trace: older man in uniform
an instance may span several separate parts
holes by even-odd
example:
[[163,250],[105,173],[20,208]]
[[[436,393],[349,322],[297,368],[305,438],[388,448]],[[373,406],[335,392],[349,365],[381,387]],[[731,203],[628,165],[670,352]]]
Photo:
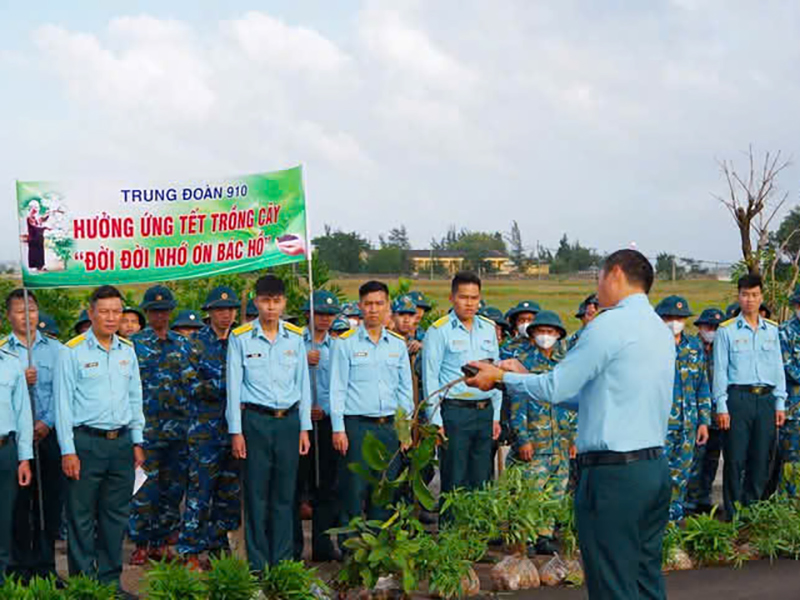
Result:
[[[467,383],[480,389],[490,389],[501,381],[511,393],[580,408],[577,440],[580,480],[575,499],[578,534],[590,598],[623,600],[645,598],[666,599],[661,567],[663,534],[667,523],[670,498],[669,470],[663,448],[671,405],[676,347],[672,335],[655,313],[647,298],[654,276],[650,262],[640,252],[626,248],[607,256],[598,283],[598,299],[605,310],[585,331],[579,344],[550,372],[539,375],[510,373],[484,363],[472,363],[480,372]],[[507,361],[502,364],[516,370],[519,363]]]
[[714,397],[716,401],[718,426],[724,431],[723,444],[723,489],[726,515],[731,519],[737,502],[746,505],[761,499],[769,477],[770,454],[775,441],[776,429],[781,427],[785,422],[786,384],[777,323],[761,318],[758,312],[762,302],[762,279],[756,275],[745,275],[738,281],[740,315],[721,324],[714,343]]
[[[794,312],[791,318],[781,325],[779,335],[783,359],[788,396],[786,406],[786,420],[780,431],[780,446],[781,460],[783,464],[792,464],[796,467],[800,467],[800,416],[797,412],[800,401],[800,285],[798,285],[790,299],[790,303]],[[798,493],[793,484],[784,478],[782,485],[783,490],[793,497]]]
[[93,291],[89,312],[91,329],[69,341],[61,352],[56,368],[55,385],[56,429],[62,456],[62,468],[67,478],[66,495],[66,510],[68,537],[67,551],[70,575],[83,574],[97,578],[102,582],[119,584],[122,571],[122,544],[129,515],[135,468],[144,464],[145,456],[142,448],[145,422],[142,406],[142,389],[137,357],[132,343],[116,335],[124,306],[120,292],[112,286],[103,286]]
[[311,396],[306,351],[301,329],[280,319],[286,305],[285,285],[281,279],[267,274],[257,280],[255,302],[259,312],[259,319],[233,330],[228,346],[227,363],[227,404],[226,415],[234,457],[244,460],[245,540],[251,570],[259,572],[293,556],[293,509],[299,457],[308,453],[310,447],[309,432],[312,428],[311,417]]

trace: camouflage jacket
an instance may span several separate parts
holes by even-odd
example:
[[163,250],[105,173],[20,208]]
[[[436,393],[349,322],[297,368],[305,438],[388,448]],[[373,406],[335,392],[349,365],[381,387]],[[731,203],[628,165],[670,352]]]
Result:
[[799,412],[796,408],[800,400],[800,321],[796,316],[780,325],[779,335],[786,379],[787,395],[786,408],[787,418],[794,420],[800,418]]
[[197,356],[190,341],[186,338],[170,330],[165,340],[161,340],[154,331],[149,327],[132,337],[140,369],[143,395],[143,410],[145,417],[144,439],[169,439],[185,437],[189,419],[197,388]]
[[683,334],[676,350],[675,379],[673,390],[673,401],[668,423],[668,430],[680,430],[684,429],[692,431],[699,425],[710,425],[711,411],[711,401],[707,370],[707,360],[701,343],[696,337]]
[[582,327],[575,332],[566,340],[567,349],[570,350],[576,345],[585,328],[586,327]]
[[199,356],[198,361],[199,388],[197,401],[192,412],[189,435],[192,439],[215,439],[227,442],[227,425],[225,417],[226,403],[226,367],[228,340],[219,338],[210,326],[206,325],[193,336],[192,340]]

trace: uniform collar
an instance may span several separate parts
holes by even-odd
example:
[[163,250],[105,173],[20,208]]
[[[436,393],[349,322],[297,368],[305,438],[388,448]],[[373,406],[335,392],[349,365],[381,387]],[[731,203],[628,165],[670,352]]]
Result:
[[620,308],[628,306],[634,306],[641,305],[645,304],[650,305],[648,297],[644,292],[640,292],[629,295],[625,298],[619,302],[617,304],[614,308],[618,307]]
[[[269,340],[264,333],[260,320],[261,319],[255,319],[254,322],[255,324],[253,330],[253,337],[259,337],[259,336],[268,341]],[[285,322],[279,319],[278,330],[278,336],[275,338],[281,337],[288,338],[288,333],[285,327]]]
[[[311,330],[305,326],[303,335],[304,337],[304,341],[314,344]],[[326,332],[325,337],[321,343],[314,345],[321,346],[327,346],[330,342],[331,338],[329,332]]]
[[[747,328],[748,329],[753,330],[742,314],[741,313],[736,317],[737,323],[737,329]],[[757,329],[762,330],[767,330],[767,324],[765,320],[759,315],[758,320],[758,324]]]
[[[105,348],[101,346],[96,337],[91,327],[83,335],[85,336],[88,343],[90,347],[95,348],[99,348],[105,351]],[[120,349],[123,345],[115,333],[112,337],[111,344],[109,350]]]
[[[359,326],[357,332],[361,341],[372,341],[365,327],[362,322]],[[380,341],[388,341],[389,335],[385,327],[382,327]]]
[[[34,337],[32,346],[34,347],[40,343],[44,343],[47,344],[49,338],[47,338],[36,331]],[[19,338],[13,331],[9,337],[12,346],[26,347]]]
[[[450,323],[452,328],[454,329],[459,327],[466,331],[469,331],[453,310],[450,313]],[[476,314],[473,318],[472,325],[473,323],[473,328],[481,329],[483,325],[482,319]]]

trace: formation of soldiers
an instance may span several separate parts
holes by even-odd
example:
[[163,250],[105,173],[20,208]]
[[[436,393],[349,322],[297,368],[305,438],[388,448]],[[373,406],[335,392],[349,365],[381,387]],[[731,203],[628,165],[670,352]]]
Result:
[[[495,390],[485,392],[459,383],[438,396],[434,393],[462,376],[461,367],[473,360],[518,361],[527,373],[549,372],[579,344],[582,332],[603,314],[596,296],[586,297],[576,312],[583,325],[569,337],[559,315],[527,299],[505,312],[482,303],[480,278],[464,271],[451,280],[450,311],[423,330],[420,323],[434,307],[420,291],[391,298],[384,282],[368,281],[359,288],[359,301],[342,305],[332,292],[317,290],[302,308],[309,326],[302,328],[287,320],[284,281],[270,275],[259,278],[242,320],[237,319],[242,300],[228,286],[211,290],[200,312],[177,309],[171,289],[158,285],[147,290],[139,307],[125,307],[119,290],[107,285],[95,290],[68,343],[59,344],[52,320],[39,312],[35,294],[14,290],[5,301],[12,333],[0,342],[0,495],[11,500],[0,507],[0,579],[8,567],[24,576],[55,572],[54,545],[65,513],[70,571],[119,583],[125,534],[135,543],[130,563],[177,558],[193,569],[205,569],[207,557],[229,551],[228,534],[243,525],[248,559],[254,571],[303,554],[302,518],[311,516],[313,561],[341,560],[337,542],[325,532],[359,514],[382,520],[387,512],[370,503],[371,484],[347,466],[363,460],[362,447],[368,432],[383,442],[392,454],[400,447],[393,423],[398,407],[409,414],[428,397],[423,417],[440,428],[439,471],[442,491],[479,487],[494,477],[498,445],[510,446],[506,463],[523,466],[531,481],[561,498],[574,487],[577,476],[575,440],[579,414],[566,408]],[[676,295],[665,298],[654,308],[676,339],[673,403],[664,445],[672,476],[671,521],[711,508],[711,487],[723,452],[725,511],[761,498],[776,460],[800,462],[800,420],[793,413],[800,395],[800,286],[790,300],[797,313],[780,327],[763,315],[760,278],[748,276],[739,281],[738,302],[726,311],[708,307],[695,321],[699,336],[688,335],[684,325],[693,315],[687,300]],[[531,543],[531,553],[555,552],[556,523],[550,523]],[[137,467],[142,467],[148,478],[131,499]],[[39,510],[35,485],[42,486],[43,507]],[[780,455],[774,452],[779,429]]]

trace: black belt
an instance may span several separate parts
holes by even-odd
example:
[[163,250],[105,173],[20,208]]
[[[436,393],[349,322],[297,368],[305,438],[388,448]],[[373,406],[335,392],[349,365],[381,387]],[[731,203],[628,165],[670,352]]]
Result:
[[491,406],[492,401],[488,399],[482,400],[469,400],[450,398],[445,398],[444,403],[455,407],[476,409],[477,410],[482,410]]
[[124,427],[113,430],[106,430],[83,425],[74,428],[78,431],[86,433],[95,437],[103,438],[109,440],[113,440],[117,439],[128,431],[128,427]]
[[284,409],[278,409],[255,404],[250,403],[242,404],[242,410],[246,410],[253,411],[259,414],[266,415],[275,418],[280,419],[284,418],[297,411],[299,403],[296,403],[289,407]]
[[729,389],[745,392],[760,396],[770,394],[774,390],[774,386],[762,385],[745,385],[733,384],[729,386]]
[[579,467],[585,467],[605,465],[616,465],[627,464],[643,460],[652,460],[663,456],[663,447],[652,447],[639,450],[627,452],[601,451],[578,454],[577,461]]
[[4,447],[7,444],[15,441],[16,437],[16,436],[15,432],[9,432],[7,435],[0,437],[0,448]]
[[394,424],[394,415],[387,416],[383,416],[375,417],[360,415],[345,415],[345,420],[350,419],[369,423],[382,425],[385,424]]

